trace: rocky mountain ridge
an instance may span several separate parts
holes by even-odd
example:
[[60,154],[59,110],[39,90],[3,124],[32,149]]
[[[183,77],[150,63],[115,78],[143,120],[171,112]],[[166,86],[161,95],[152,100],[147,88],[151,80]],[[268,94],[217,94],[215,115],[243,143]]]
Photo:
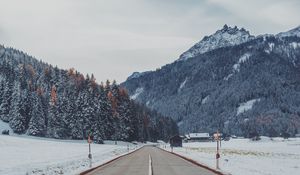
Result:
[[[127,88],[130,96],[139,102],[168,116],[172,117],[178,122],[181,132],[213,132],[218,129],[225,133],[248,136],[252,133],[258,133],[271,136],[286,133],[293,135],[300,130],[300,68],[300,46],[299,27],[276,35],[263,35],[255,37],[251,35],[244,29],[233,28],[225,26],[213,35],[205,38],[182,55],[180,59],[157,70],[126,81],[120,85]],[[227,33],[223,36],[238,33],[236,41],[224,42],[216,47],[205,47],[205,41],[227,41],[228,37],[224,37],[219,33]],[[222,36],[217,40],[212,40],[216,36]],[[228,45],[221,45],[228,42]]]

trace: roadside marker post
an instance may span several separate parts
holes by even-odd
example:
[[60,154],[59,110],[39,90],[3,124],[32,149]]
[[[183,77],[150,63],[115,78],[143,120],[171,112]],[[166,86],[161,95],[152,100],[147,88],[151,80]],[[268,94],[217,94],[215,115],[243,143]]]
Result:
[[92,166],[92,160],[91,147],[92,140],[89,134],[88,138],[89,148],[89,152],[88,156],[90,163],[90,169]]
[[219,165],[219,161],[220,157],[219,148],[220,136],[221,134],[217,131],[218,132],[214,134],[214,138],[217,142],[217,146],[216,161],[216,169],[220,169]]

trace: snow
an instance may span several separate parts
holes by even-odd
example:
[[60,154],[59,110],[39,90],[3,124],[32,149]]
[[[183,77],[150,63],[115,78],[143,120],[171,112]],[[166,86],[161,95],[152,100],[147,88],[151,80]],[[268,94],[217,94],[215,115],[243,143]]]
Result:
[[296,36],[300,37],[300,26],[299,26],[295,28],[286,32],[282,32],[276,35],[276,36],[280,38],[283,37]]
[[202,99],[201,103],[202,105],[206,103],[209,99],[209,95],[207,96],[203,99]]
[[239,63],[242,63],[246,61],[250,56],[250,55],[251,54],[247,53],[245,54],[239,59]]
[[237,63],[233,65],[233,69],[236,71],[239,71],[239,66],[241,66]]
[[134,79],[138,78],[151,72],[152,71],[148,71],[144,72],[133,72],[132,75],[130,75],[127,79],[127,80]]
[[188,138],[203,138],[210,137],[209,133],[189,133],[188,136]]
[[243,29],[238,29],[237,27],[233,28],[229,27],[226,25],[222,28],[224,29],[219,30],[212,35],[204,37],[201,41],[197,43],[191,48],[182,54],[178,60],[179,61],[184,61],[188,59],[189,58],[194,57],[200,54],[213,50],[223,47],[225,47],[237,45],[251,40],[255,38],[255,37],[249,34],[249,32],[242,28]]
[[266,53],[270,54],[273,50],[275,46],[275,44],[273,43],[268,43],[268,48],[266,49],[265,50]]
[[3,130],[9,130],[10,134],[13,134],[13,132],[9,125],[9,123],[3,122],[1,119],[0,121],[0,134],[1,134]]
[[241,64],[245,62],[250,58],[251,54],[250,53],[246,53],[244,54],[239,58],[238,62],[233,65],[232,69],[232,73],[228,74],[227,76],[223,78],[223,80],[228,81],[234,74],[235,73],[240,71],[240,68]]
[[293,43],[290,43],[290,46],[294,49],[296,49],[300,47],[300,43],[295,42],[291,42]]
[[[70,175],[77,174],[89,168],[88,149],[88,145],[85,141],[63,140],[59,140],[25,136],[12,136],[0,135],[0,174],[11,175],[18,175],[22,174],[31,175],[38,175],[45,174],[49,175],[60,174]],[[108,161],[120,155],[128,152],[127,147],[128,143],[118,142],[118,145],[114,145],[114,141],[110,141],[103,145],[97,144],[92,144],[91,147],[93,158],[92,163],[93,167]],[[130,149],[133,150],[134,146],[130,143]]]
[[[293,138],[286,140],[282,138],[275,138],[272,140],[264,136],[261,141],[251,141],[248,139],[232,139],[229,141],[222,141],[221,150],[220,167],[222,172],[229,173],[233,175],[278,175],[299,174],[300,166],[300,138]],[[192,143],[183,143],[183,148],[173,148],[174,152],[195,160],[210,167],[215,168],[216,142],[194,142]]]
[[184,87],[187,81],[187,77],[180,85],[179,89],[177,90],[179,91]]
[[233,73],[231,73],[225,77],[224,78],[225,81],[228,81],[230,77],[231,78],[233,75]]
[[246,53],[240,57],[238,61],[239,62],[233,65],[233,70],[239,72],[240,70],[240,65],[246,61],[248,60],[251,55],[252,54]]
[[177,126],[180,127],[183,123],[183,121],[181,121],[177,123]]
[[1,73],[0,76],[0,83],[3,83],[1,82],[5,80],[5,79]]
[[235,115],[238,115],[252,109],[253,106],[255,102],[259,102],[260,101],[259,97],[258,99],[253,99],[248,101],[244,103],[241,103],[238,108],[237,110],[237,114]]
[[150,105],[150,101],[147,101],[146,104],[146,106],[149,106]]
[[273,43],[268,43],[270,50],[271,52],[274,48],[275,44]]
[[134,91],[136,92],[131,96],[129,97],[134,100],[145,90],[142,88],[138,88]]
[[274,35],[273,34],[262,34],[264,35],[259,35],[255,38],[263,38],[263,41],[265,42],[268,40],[266,39],[270,37],[274,37]]

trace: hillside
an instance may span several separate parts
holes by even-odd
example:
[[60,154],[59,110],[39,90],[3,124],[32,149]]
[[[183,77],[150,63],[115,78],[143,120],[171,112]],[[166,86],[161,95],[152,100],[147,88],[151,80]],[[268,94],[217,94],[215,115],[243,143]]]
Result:
[[162,139],[166,140],[171,135],[177,133],[177,126],[170,118],[166,118],[156,112],[134,102],[130,100],[126,91],[114,82],[109,82],[98,84],[93,75],[88,75],[84,76],[73,69],[63,70],[38,60],[20,51],[11,48],[7,48],[0,45],[0,119],[5,122],[8,122],[11,129],[18,134],[23,134],[53,138],[66,139],[86,139],[89,134],[94,137],[95,142],[100,143],[104,140],[110,139],[115,140],[133,141],[134,140],[141,141]]
[[248,137],[254,134],[259,134],[271,136],[276,136],[284,134],[294,135],[300,131],[300,46],[299,27],[287,32],[283,32],[277,35],[264,35],[253,37],[246,29],[233,28],[226,25],[211,36],[206,37],[190,49],[182,54],[178,60],[155,71],[139,74],[129,78],[121,85],[127,89],[131,97],[153,109],[176,120],[181,132],[215,132],[218,128],[222,133],[241,135]]

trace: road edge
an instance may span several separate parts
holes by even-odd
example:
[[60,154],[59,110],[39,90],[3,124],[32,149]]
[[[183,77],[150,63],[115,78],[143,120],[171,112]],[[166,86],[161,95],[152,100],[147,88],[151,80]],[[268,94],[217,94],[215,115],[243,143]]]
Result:
[[81,175],[85,175],[93,171],[106,165],[111,163],[112,162],[113,162],[121,158],[136,152],[137,151],[144,147],[145,146],[142,146],[137,149],[131,152],[124,154],[123,154],[108,161],[102,164],[92,168],[86,170],[78,174]]
[[208,166],[202,164],[190,158],[188,158],[182,155],[172,152],[166,150],[159,147],[156,147],[168,153],[172,154],[181,158],[200,167],[208,170],[213,172],[214,173],[218,175],[227,175],[223,173],[222,172],[212,168]]

